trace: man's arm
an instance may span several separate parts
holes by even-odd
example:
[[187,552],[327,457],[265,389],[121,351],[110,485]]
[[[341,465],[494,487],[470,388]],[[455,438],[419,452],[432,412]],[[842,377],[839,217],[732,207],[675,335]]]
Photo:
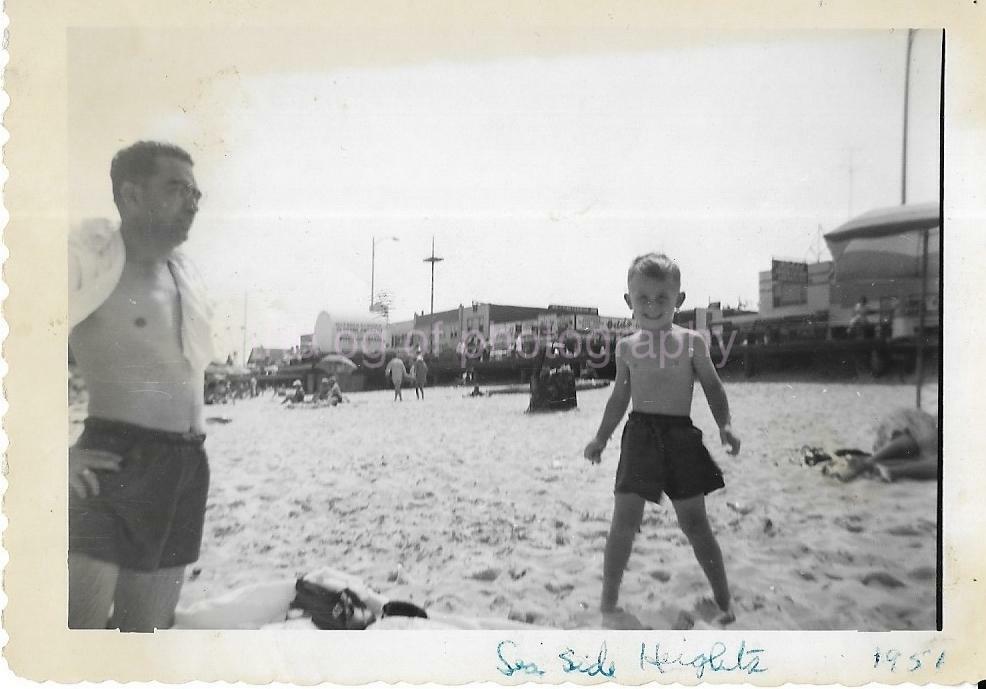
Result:
[[616,377],[611,395],[606,405],[602,420],[595,436],[585,448],[584,455],[592,462],[599,462],[601,453],[607,442],[624,415],[631,399],[631,390],[629,368],[623,354],[624,340],[619,340],[615,348],[616,362]]
[[706,340],[699,336],[692,336],[694,346],[693,365],[704,391],[710,408],[719,428],[722,441],[730,446],[730,453],[735,454],[739,451],[740,441],[732,432],[730,411],[725,391],[711,358]]

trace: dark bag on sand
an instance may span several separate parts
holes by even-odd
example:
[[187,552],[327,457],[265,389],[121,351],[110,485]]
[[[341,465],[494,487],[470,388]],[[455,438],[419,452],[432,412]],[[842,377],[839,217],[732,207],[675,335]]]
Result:
[[[293,609],[301,609],[320,630],[364,630],[377,619],[373,613],[352,589],[345,588],[337,592],[301,578],[296,581],[296,596],[289,606]],[[398,616],[427,618],[426,611],[411,602],[391,601],[383,605],[381,617],[391,617]]]
[[337,592],[301,578],[296,581],[296,595],[289,608],[303,610],[305,614],[310,616],[316,627],[323,630],[363,630],[375,621],[375,615],[355,593],[347,588]]

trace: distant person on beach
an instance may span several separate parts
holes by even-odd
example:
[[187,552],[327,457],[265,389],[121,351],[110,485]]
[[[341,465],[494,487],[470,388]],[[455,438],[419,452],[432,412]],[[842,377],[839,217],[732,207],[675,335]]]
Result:
[[328,379],[328,384],[329,386],[327,399],[331,406],[334,406],[345,401],[345,399],[342,393],[341,388],[335,376],[330,376]]
[[416,398],[424,399],[424,390],[427,380],[428,367],[422,355],[419,353],[412,364],[411,372],[415,382],[415,388]]
[[635,535],[641,524],[645,501],[660,503],[662,493],[670,498],[679,522],[712,588],[715,601],[721,612],[718,621],[723,625],[735,620],[721,552],[707,519],[704,495],[725,486],[721,472],[702,443],[701,433],[690,420],[694,378],[699,378],[720,432],[720,441],[729,446],[729,454],[737,454],[741,442],[731,429],[728,400],[701,334],[672,324],[673,315],[684,299],[678,265],[664,254],[650,253],[637,257],[629,268],[626,301],[632,310],[638,331],[616,342],[616,380],[596,436],[587,444],[583,455],[592,463],[599,463],[604,448],[632,399],[633,409],[623,431],[620,459],[616,474],[614,511],[604,557],[601,609],[605,617],[623,612],[617,607],[619,589]]
[[854,307],[853,316],[850,321],[848,330],[854,337],[862,339],[868,337],[868,330],[870,326],[869,309],[867,297],[863,295]]
[[385,373],[390,379],[394,389],[394,401],[402,400],[402,388],[405,376],[409,375],[401,356],[395,356],[386,366]]
[[331,384],[328,377],[322,377],[319,382],[319,386],[316,398],[316,402],[328,402],[331,388]]
[[209,468],[204,446],[204,372],[212,357],[211,312],[200,276],[179,248],[187,239],[202,197],[193,174],[193,161],[187,152],[171,144],[140,141],[116,153],[110,168],[113,198],[122,222],[88,221],[69,235],[69,342],[89,391],[88,414],[81,437],[69,450],[68,627],[148,632],[172,626],[186,565],[198,560],[209,484]]
[[293,403],[303,403],[305,400],[305,393],[303,385],[300,379],[295,379],[292,384],[292,390],[287,393],[281,404]]

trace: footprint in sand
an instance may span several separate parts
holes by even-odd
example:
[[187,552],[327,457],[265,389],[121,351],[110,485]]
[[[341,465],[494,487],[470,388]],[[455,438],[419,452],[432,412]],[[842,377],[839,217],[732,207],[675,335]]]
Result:
[[501,572],[498,568],[490,567],[473,573],[470,577],[475,580],[491,582],[498,578]]
[[872,584],[877,584],[889,588],[897,588],[906,586],[903,582],[889,574],[880,570],[875,572],[871,572],[862,577],[861,580],[864,585],[869,586]]
[[887,533],[897,536],[917,536],[922,535],[920,531],[909,525],[902,525],[887,529]]
[[553,582],[549,582],[545,584],[545,589],[552,594],[565,596],[572,592],[575,588],[573,584],[565,584]]
[[661,569],[655,569],[648,573],[654,579],[662,583],[665,583],[669,581],[671,577],[671,574],[665,570]]
[[911,579],[917,581],[930,581],[935,579],[937,574],[936,568],[932,567],[919,567],[909,571],[907,576]]
[[839,517],[834,520],[835,524],[843,528],[852,533],[859,533],[865,530],[865,527],[860,522],[859,516],[851,515],[845,518]]

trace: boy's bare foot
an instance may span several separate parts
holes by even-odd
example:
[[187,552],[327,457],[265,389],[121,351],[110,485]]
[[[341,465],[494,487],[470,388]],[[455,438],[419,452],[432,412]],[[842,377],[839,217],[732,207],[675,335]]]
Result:
[[637,630],[645,628],[641,621],[634,615],[626,611],[620,607],[615,606],[610,608],[601,608],[602,618],[602,626],[604,629],[625,630]]
[[715,619],[716,625],[725,626],[735,622],[736,616],[731,606],[727,606],[725,610],[720,610],[720,614]]
[[695,607],[695,611],[705,622],[722,626],[729,624],[735,621],[736,617],[729,600],[723,605],[708,597],[704,597],[698,601]]

